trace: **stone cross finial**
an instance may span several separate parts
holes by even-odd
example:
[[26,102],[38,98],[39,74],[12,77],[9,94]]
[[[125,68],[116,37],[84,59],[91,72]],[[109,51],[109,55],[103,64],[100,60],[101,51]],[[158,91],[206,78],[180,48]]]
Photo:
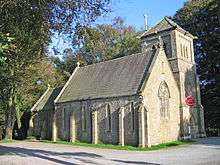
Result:
[[77,62],[77,67],[80,67],[80,62]]
[[148,28],[148,17],[145,13],[144,15],[145,23],[145,29],[147,32]]

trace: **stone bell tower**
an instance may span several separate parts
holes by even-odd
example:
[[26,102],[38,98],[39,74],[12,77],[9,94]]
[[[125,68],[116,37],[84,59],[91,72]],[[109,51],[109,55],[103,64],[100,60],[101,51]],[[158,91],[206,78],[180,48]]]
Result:
[[[147,47],[151,47],[158,42],[158,38],[161,37],[164,43],[165,48],[165,52],[169,62],[175,79],[178,85],[180,93],[180,109],[181,133],[181,137],[191,137],[193,138],[198,137],[205,136],[204,123],[204,114],[203,109],[201,104],[200,91],[198,77],[196,73],[196,67],[194,57],[193,44],[193,40],[195,37],[185,30],[183,29],[170,19],[166,17],[153,27],[143,33],[140,38],[142,39],[142,47],[144,51]],[[185,100],[187,96],[191,96],[195,100],[195,104],[190,107],[186,105]]]

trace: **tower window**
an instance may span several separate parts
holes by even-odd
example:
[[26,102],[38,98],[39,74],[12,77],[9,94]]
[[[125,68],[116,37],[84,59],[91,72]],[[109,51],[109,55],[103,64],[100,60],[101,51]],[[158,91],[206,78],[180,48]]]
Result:
[[183,45],[181,44],[180,43],[181,55],[183,58]]
[[184,57],[186,57],[186,50],[184,45],[183,47]]
[[188,58],[188,48],[186,46],[186,58]]

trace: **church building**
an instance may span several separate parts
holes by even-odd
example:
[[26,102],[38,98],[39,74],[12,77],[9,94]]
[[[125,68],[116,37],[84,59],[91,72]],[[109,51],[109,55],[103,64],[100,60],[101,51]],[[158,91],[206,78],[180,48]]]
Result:
[[[142,52],[107,61],[81,67],[79,63],[62,90],[52,89],[58,91],[55,96],[50,96],[53,92],[48,93],[49,89],[32,108],[33,115],[30,122],[30,131],[35,137],[37,133],[42,138],[51,138],[54,142],[58,139],[72,141],[79,141],[97,144],[98,143],[105,143],[146,147],[175,140],[189,138],[196,138],[205,136],[204,125],[204,112],[201,104],[199,84],[194,57],[193,46],[193,39],[196,38],[167,17],[153,27],[143,33],[140,37],[142,44]],[[50,102],[53,106],[49,110],[45,110],[44,106],[39,106],[49,98],[54,98],[54,101]],[[50,121],[44,116],[50,116]],[[36,110],[36,106],[41,108]],[[51,133],[47,133],[50,129]]]

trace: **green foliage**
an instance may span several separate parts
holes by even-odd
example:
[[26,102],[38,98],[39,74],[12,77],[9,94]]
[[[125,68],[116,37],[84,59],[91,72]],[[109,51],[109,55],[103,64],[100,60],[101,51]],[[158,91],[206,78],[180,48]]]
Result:
[[10,35],[8,34],[4,34],[0,32],[0,66],[4,65],[6,60],[7,60],[7,57],[3,56],[12,48],[11,40],[12,42],[13,38],[8,36]]
[[6,65],[7,56],[6,56],[8,52],[12,51],[14,46],[12,43],[13,39],[12,37],[9,37],[9,34],[4,34],[0,32],[0,76],[0,96],[0,140],[2,137],[5,120],[5,108],[7,107],[6,103],[5,90],[4,90],[8,83],[7,81],[3,81],[4,79],[7,63]]
[[15,140],[1,140],[0,143],[14,143],[18,141]]
[[[1,64],[0,69],[0,108],[4,108],[6,123],[6,138],[11,139],[11,134],[16,117],[18,122],[18,126],[20,125],[19,121],[22,114],[25,110],[29,109],[46,88],[48,83],[52,84],[55,86],[62,84],[63,80],[62,76],[56,71],[54,67],[47,58],[47,47],[51,40],[51,37],[56,33],[68,35],[71,39],[75,37],[74,30],[86,25],[93,21],[103,13],[108,12],[108,0],[103,0],[97,1],[93,0],[89,1],[80,1],[82,0],[73,1],[63,0],[65,1],[43,0],[39,0],[33,1],[29,0],[25,1],[21,0],[8,0],[6,1],[0,1],[0,60]],[[10,41],[13,37],[14,41]]]
[[82,29],[76,33],[79,34],[83,36],[83,42],[82,40],[83,45],[78,51],[77,53],[81,56],[82,56],[85,61],[85,63],[89,64],[116,58],[124,56],[133,54],[134,53],[140,52],[140,40],[137,38],[138,34],[133,27],[124,25],[124,21],[119,17],[115,18],[112,24],[107,24],[97,25],[96,27],[92,28],[86,28]]
[[141,48],[140,44],[140,40],[137,38],[138,34],[132,26],[128,26],[124,25],[124,21],[119,17],[114,19],[113,24],[104,24],[98,25],[94,27],[85,27],[81,28],[76,31],[76,37],[73,41],[73,45],[75,46],[74,51],[70,48],[65,50],[63,55],[63,59],[61,60],[57,57],[51,57],[51,59],[60,73],[65,76],[66,81],[73,71],[76,66],[76,63],[79,62],[81,66],[108,60],[140,52]]
[[49,57],[51,62],[53,63],[56,69],[59,74],[64,76],[64,80],[67,81],[70,76],[77,65],[77,62],[80,62],[82,66],[84,63],[84,61],[82,57],[78,55],[74,52],[73,51],[72,49],[66,49],[64,52],[62,60],[58,57],[54,56]]
[[220,128],[220,76],[219,77],[220,69],[220,14],[219,8],[220,8],[218,0],[197,0],[193,1],[190,1],[185,4],[184,7],[177,11],[173,19],[184,28],[194,35],[198,37],[198,39],[194,41],[196,60],[198,70],[197,70],[200,76],[201,87],[202,103],[204,107],[205,111],[205,122],[206,127]]
[[22,79],[22,87],[18,89],[20,89],[20,95],[22,95],[22,97],[20,97],[21,106],[23,110],[24,111],[30,109],[32,106],[46,90],[50,83],[51,87],[55,87],[59,86],[64,83],[64,79],[62,75],[61,76],[48,58],[45,58],[40,61],[34,64],[29,66],[26,70],[25,74],[23,75],[24,79]]

